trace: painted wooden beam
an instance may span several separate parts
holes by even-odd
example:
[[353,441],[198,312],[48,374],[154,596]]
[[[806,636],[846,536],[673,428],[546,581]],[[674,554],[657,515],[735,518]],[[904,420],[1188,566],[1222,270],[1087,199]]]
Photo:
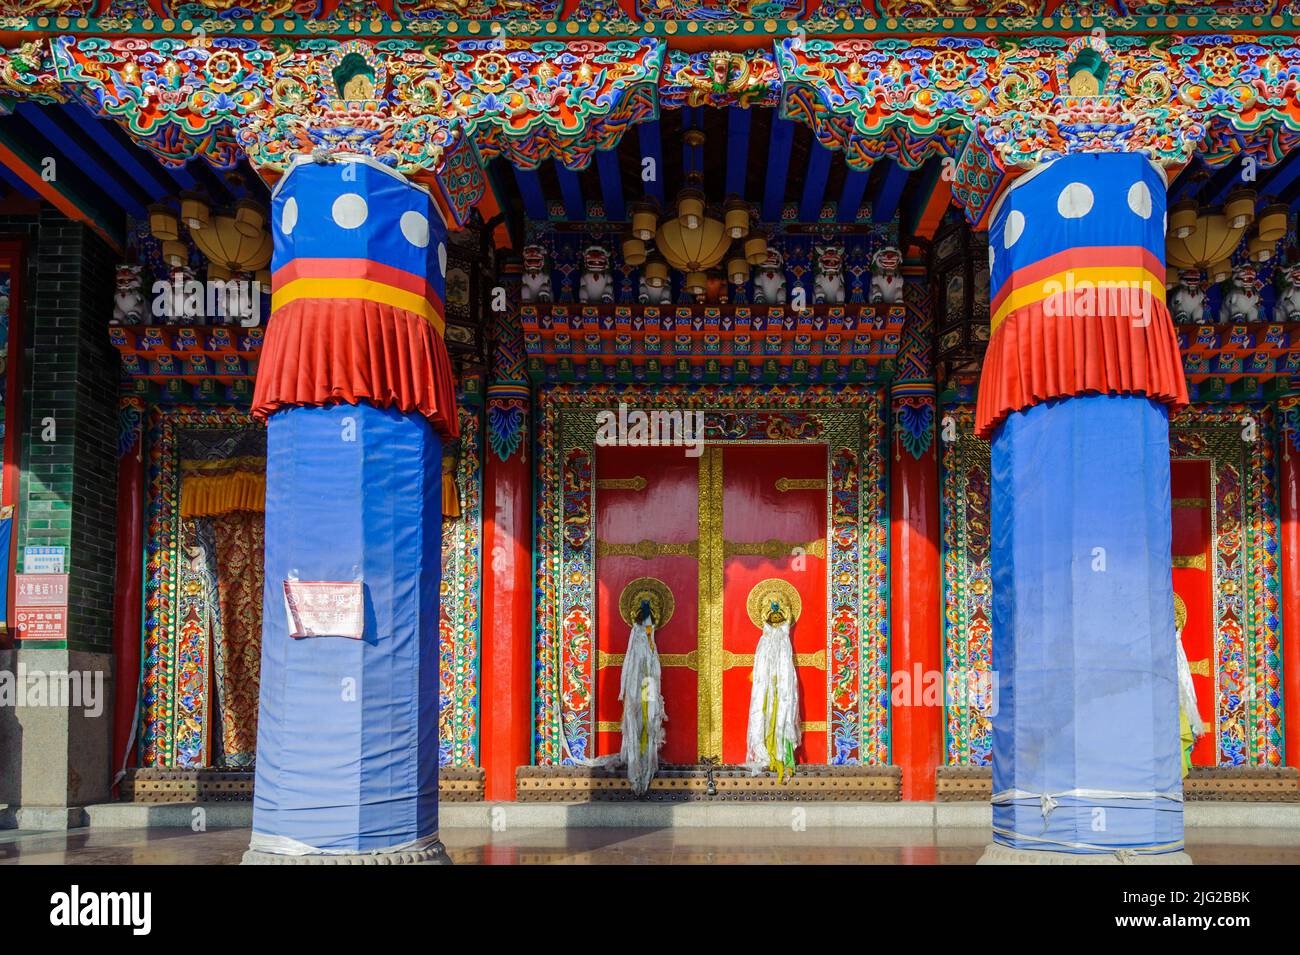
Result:
[[539,176],[536,170],[523,169],[511,165],[524,203],[526,215],[531,219],[543,222],[549,220],[549,211],[542,190]]
[[836,218],[839,223],[851,223],[856,221],[858,212],[870,178],[870,172],[866,170],[860,170],[849,168],[846,175],[838,202]]
[[877,223],[890,222],[898,210],[902,195],[909,178],[909,172],[893,160],[886,160],[887,166],[882,184],[872,203],[872,220]]
[[825,190],[827,174],[830,168],[832,157],[831,151],[814,139],[812,143],[807,167],[802,173],[804,177],[804,186],[801,197],[799,212],[799,219],[803,222],[816,222],[819,218]]
[[726,194],[744,198],[747,176],[749,165],[748,161],[752,110],[737,106],[730,106],[728,112]]
[[762,217],[764,221],[771,222],[779,221],[783,203],[795,126],[793,121],[774,116],[768,154],[768,158],[762,207]]
[[913,240],[929,241],[933,237],[951,202],[952,194],[952,182],[943,176],[943,166],[938,160],[928,163],[920,172],[919,187],[900,217],[900,237],[909,241],[909,248],[903,251],[911,255],[919,247]]
[[646,158],[654,159],[654,176],[647,181],[644,174],[644,166],[639,174],[646,194],[655,197],[662,207],[665,199],[663,160],[660,126],[656,119],[650,122],[642,123],[637,126],[640,149],[643,163]]
[[37,105],[32,103],[20,103],[17,108],[16,113],[35,129],[75,168],[102,188],[103,196],[121,206],[131,215],[142,218],[145,214],[144,205],[139,198],[144,194],[134,185],[111,174],[85,146],[59,125]]
[[113,219],[67,185],[57,180],[48,182],[42,175],[40,157],[32,154],[30,142],[23,142],[6,130],[0,127],[0,162],[31,189],[69,218],[83,223],[103,238],[118,255],[124,248],[121,222]]
[[627,218],[626,208],[622,188],[620,160],[616,149],[596,152],[596,161],[606,219],[610,221],[622,221]]
[[120,170],[129,176],[154,200],[160,199],[174,191],[174,184],[164,177],[156,159],[140,147],[123,142],[114,131],[115,124],[111,121],[101,121],[79,102],[71,101],[61,107],[69,120],[87,132]]
[[556,160],[554,166],[560,188],[566,216],[570,221],[579,222],[585,221],[587,217],[585,204],[579,179],[577,174]]

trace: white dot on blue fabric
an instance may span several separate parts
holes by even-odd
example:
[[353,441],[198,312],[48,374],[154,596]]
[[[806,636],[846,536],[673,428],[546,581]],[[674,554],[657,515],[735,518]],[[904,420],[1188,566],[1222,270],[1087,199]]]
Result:
[[292,234],[298,219],[298,206],[295,197],[289,197],[284,204],[281,216],[281,229],[284,234],[288,235]]
[[1144,182],[1139,181],[1133,184],[1128,191],[1127,198],[1129,208],[1142,219],[1149,219],[1153,210],[1151,192]]
[[440,242],[438,246],[438,258],[440,271],[444,276],[446,272],[447,254],[446,247],[444,243]]
[[1018,241],[1024,230],[1026,222],[1024,215],[1017,209],[1009,213],[1004,231],[1003,242],[1005,249],[1010,249]]
[[1059,214],[1064,218],[1071,219],[1084,217],[1091,211],[1094,201],[1092,190],[1085,184],[1078,182],[1072,182],[1063,189],[1058,198],[1057,207]]
[[368,207],[364,198],[354,193],[347,193],[338,197],[334,202],[332,208],[332,217],[338,226],[345,229],[355,229],[361,226],[366,221],[368,214]]
[[989,246],[989,268],[990,272],[993,270],[995,261],[995,249],[991,243]]
[[429,223],[427,218],[418,211],[407,211],[402,214],[399,221],[400,229],[404,237],[414,246],[421,248],[427,247],[429,240]]

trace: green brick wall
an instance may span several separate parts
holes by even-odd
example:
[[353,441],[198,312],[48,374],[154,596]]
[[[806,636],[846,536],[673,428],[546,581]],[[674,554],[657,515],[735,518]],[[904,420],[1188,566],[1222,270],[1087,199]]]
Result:
[[[19,529],[19,564],[24,545],[60,545],[68,548],[69,593],[69,649],[110,652],[116,527],[116,472],[118,356],[108,343],[107,327],[111,312],[116,255],[96,234],[46,205],[34,220],[0,219],[0,234],[24,234],[28,237],[27,338],[23,419],[24,445]],[[43,440],[49,421],[54,421],[54,440]]]

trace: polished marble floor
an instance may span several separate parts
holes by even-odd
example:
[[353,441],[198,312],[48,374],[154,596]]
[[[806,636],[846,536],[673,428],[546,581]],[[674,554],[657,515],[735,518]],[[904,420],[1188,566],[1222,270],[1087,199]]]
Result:
[[[810,829],[806,830],[714,828],[636,829],[588,828],[584,829],[524,829],[502,832],[466,829],[444,830],[443,839],[454,862],[461,864],[933,864],[959,865],[975,863],[989,839],[986,829]],[[186,829],[94,829],[62,833],[0,830],[0,864],[237,864],[249,841],[248,829],[222,829],[197,834]],[[1189,829],[1186,846],[1197,864],[1300,864],[1300,831],[1276,829]]]

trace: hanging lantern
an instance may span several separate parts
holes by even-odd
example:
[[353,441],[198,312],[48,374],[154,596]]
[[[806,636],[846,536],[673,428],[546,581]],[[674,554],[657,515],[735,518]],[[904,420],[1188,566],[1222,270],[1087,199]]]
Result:
[[255,272],[254,279],[265,293],[269,293],[272,286],[272,272],[268,269],[262,269]]
[[1234,229],[1246,229],[1254,220],[1255,194],[1254,190],[1247,188],[1239,188],[1230,193],[1224,206],[1224,214],[1230,227]]
[[266,226],[266,211],[262,205],[252,200],[245,199],[236,204],[235,211],[235,226],[245,237],[256,238],[262,234]]
[[233,274],[230,269],[223,265],[210,261],[207,270],[207,279],[210,281],[226,281],[230,280]]
[[203,196],[191,193],[181,195],[181,218],[190,230],[201,230],[207,227],[210,221],[211,211],[206,200]]
[[162,243],[161,255],[164,261],[173,268],[179,268],[188,264],[189,248],[185,243],[178,240],[167,240]]
[[737,197],[728,200],[724,208],[724,222],[727,233],[731,239],[736,240],[741,239],[748,235],[750,226],[749,208],[745,202]]
[[1247,253],[1250,259],[1257,263],[1265,263],[1272,258],[1275,245],[1274,241],[1267,240],[1257,235],[1250,238],[1247,244]]
[[623,258],[626,265],[633,267],[643,264],[646,259],[646,250],[645,243],[639,238],[632,237],[623,240],[622,247]]
[[692,229],[685,228],[679,219],[666,220],[657,233],[656,247],[672,266],[681,271],[704,271],[715,267],[722,260],[730,244],[724,231],[723,224],[715,219],[707,218],[702,220],[699,227]]
[[669,273],[667,264],[661,259],[651,259],[646,262],[642,271],[647,284],[653,288],[659,289],[664,287],[668,282]]
[[766,238],[760,234],[753,234],[744,242],[744,256],[751,266],[761,265],[767,257],[767,245]]
[[1208,274],[1212,284],[1217,284],[1227,280],[1231,276],[1232,270],[1232,264],[1229,258],[1214,262],[1208,267]]
[[631,227],[632,235],[646,243],[654,239],[657,226],[657,213],[654,207],[647,203],[634,203],[631,208],[632,212]]
[[749,263],[743,255],[733,255],[729,260],[727,264],[727,271],[729,279],[734,285],[742,285],[748,280],[750,272],[750,267]]
[[213,216],[209,227],[192,232],[192,237],[201,252],[211,261],[221,265],[232,271],[255,271],[266,267],[270,261],[272,246],[270,233],[264,232],[255,237],[246,236],[237,228],[235,217],[227,215]]
[[1287,231],[1289,210],[1287,204],[1271,204],[1263,209],[1258,221],[1258,235],[1260,239],[1271,242],[1276,242],[1283,238]]
[[1167,237],[1166,254],[1168,262],[1180,268],[1201,268],[1229,259],[1240,242],[1244,228],[1233,228],[1225,214],[1213,213],[1198,216],[1195,230],[1187,237],[1182,239],[1174,237]]
[[179,237],[179,221],[176,213],[169,205],[159,203],[150,206],[148,210],[150,227],[152,235],[160,241],[176,241]]
[[1170,210],[1169,221],[1169,232],[1176,238],[1183,239],[1193,234],[1197,228],[1198,212],[1198,207],[1195,200],[1185,200],[1174,204]]
[[705,293],[707,285],[707,274],[702,271],[689,271],[686,275],[684,286],[686,292],[695,295],[701,295]]
[[705,198],[701,190],[694,188],[685,188],[679,193],[677,208],[677,220],[683,229],[690,231],[699,229],[704,218]]

